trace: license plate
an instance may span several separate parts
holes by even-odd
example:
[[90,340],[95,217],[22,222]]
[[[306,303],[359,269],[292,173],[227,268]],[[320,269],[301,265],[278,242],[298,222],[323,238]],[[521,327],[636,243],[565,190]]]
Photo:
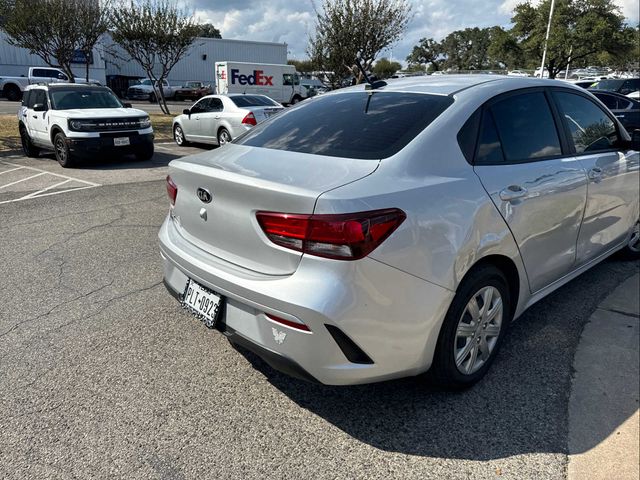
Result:
[[115,138],[114,139],[114,146],[126,146],[130,145],[130,141],[129,137],[117,137]]
[[186,285],[182,301],[183,306],[189,310],[202,320],[208,328],[213,328],[218,318],[221,309],[223,298],[214,293],[190,279],[189,279]]

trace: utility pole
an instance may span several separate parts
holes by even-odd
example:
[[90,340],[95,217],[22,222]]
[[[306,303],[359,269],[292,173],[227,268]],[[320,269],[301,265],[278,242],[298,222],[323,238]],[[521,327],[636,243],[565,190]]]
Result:
[[551,0],[551,4],[548,23],[543,53],[541,69],[540,78],[544,78],[544,70],[546,58],[548,42],[550,34],[553,12],[554,12],[555,0]]
[[568,79],[569,69],[571,62],[572,51],[572,47],[571,45],[570,49],[568,61],[566,70],[565,75],[565,80]]

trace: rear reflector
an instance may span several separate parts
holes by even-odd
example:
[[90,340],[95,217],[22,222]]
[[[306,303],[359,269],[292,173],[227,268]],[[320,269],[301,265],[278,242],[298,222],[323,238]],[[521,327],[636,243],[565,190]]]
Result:
[[281,318],[270,314],[264,314],[271,320],[277,323],[296,329],[308,332],[310,332],[310,330],[305,324],[299,323]]
[[175,204],[178,191],[178,188],[169,175],[166,178],[166,184],[167,194],[169,198],[171,205],[174,206]]
[[263,231],[272,242],[283,247],[326,258],[346,260],[360,259],[368,255],[396,230],[406,217],[405,213],[397,208],[347,214],[325,214],[305,215],[270,212],[256,212],[257,219]]
[[253,112],[249,112],[243,119],[241,123],[247,125],[255,126],[257,123],[255,116]]

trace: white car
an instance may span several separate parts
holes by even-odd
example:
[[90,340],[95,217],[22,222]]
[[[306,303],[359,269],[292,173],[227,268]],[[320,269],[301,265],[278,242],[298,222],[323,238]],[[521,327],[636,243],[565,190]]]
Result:
[[214,144],[222,146],[250,129],[254,126],[281,111],[284,107],[267,96],[250,94],[231,94],[229,95],[210,95],[202,98],[190,108],[184,110],[182,115],[177,116],[173,121],[173,131],[174,139],[177,145],[183,146],[190,142]]
[[519,70],[511,70],[513,71],[509,71],[507,75],[509,76],[522,77],[529,77],[530,75],[526,72]]
[[114,153],[119,155],[134,154],[140,160],[149,160],[154,154],[153,132],[148,114],[121,103],[115,94],[107,87],[72,84],[29,85],[25,90],[21,107],[18,112],[19,130],[24,154],[28,157],[37,157],[42,149],[54,151],[58,162],[64,167],[74,166],[82,157],[89,157],[106,153]]

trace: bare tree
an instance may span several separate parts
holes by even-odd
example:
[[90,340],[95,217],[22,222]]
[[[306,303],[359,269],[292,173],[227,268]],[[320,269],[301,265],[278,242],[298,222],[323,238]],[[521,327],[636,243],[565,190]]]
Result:
[[78,27],[79,36],[78,41],[78,49],[83,53],[86,64],[86,81],[89,82],[89,67],[93,49],[100,39],[107,31],[109,27],[109,21],[111,0],[75,0],[75,10],[74,12]]
[[376,58],[381,51],[395,43],[406,30],[411,17],[411,7],[407,0],[324,0],[321,9],[316,8],[316,32],[309,40],[308,53],[311,59],[326,72],[331,72],[329,79],[334,86],[352,73],[356,77],[358,82],[362,81],[362,74],[355,66],[355,60],[359,54],[364,70],[370,70]]
[[71,66],[75,51],[79,46],[79,21],[69,12],[73,12],[77,2],[82,0],[2,0],[0,4],[0,16],[3,20],[0,28],[8,35],[8,42],[12,45],[26,49],[39,57],[50,66],[61,68],[68,77],[70,82],[74,82],[74,77]]
[[192,15],[170,0],[145,0],[138,2],[124,1],[114,6],[111,14],[112,38],[128,55],[142,67],[151,80],[162,110],[166,114],[170,114],[166,101],[162,84],[178,61],[184,57],[200,31]]

